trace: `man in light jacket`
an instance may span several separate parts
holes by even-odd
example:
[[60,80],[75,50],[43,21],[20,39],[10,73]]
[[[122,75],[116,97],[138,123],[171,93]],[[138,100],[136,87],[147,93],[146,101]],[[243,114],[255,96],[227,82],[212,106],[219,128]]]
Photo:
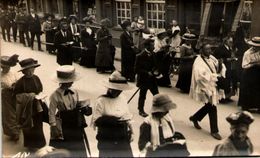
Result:
[[224,64],[220,64],[222,65],[222,69],[218,69],[220,68],[219,63],[217,59],[211,55],[211,47],[209,44],[205,44],[202,49],[202,53],[198,56],[194,62],[193,66],[191,83],[190,94],[189,94],[194,100],[205,103],[204,104],[204,106],[200,109],[193,115],[189,118],[193,123],[195,128],[200,129],[201,129],[200,124],[199,126],[198,121],[201,121],[208,113],[209,115],[211,134],[213,138],[220,140],[222,139],[218,132],[217,113],[217,108],[216,106],[221,98],[225,96],[223,90],[219,90],[217,89],[217,85],[218,77],[221,76],[225,77],[225,68]]

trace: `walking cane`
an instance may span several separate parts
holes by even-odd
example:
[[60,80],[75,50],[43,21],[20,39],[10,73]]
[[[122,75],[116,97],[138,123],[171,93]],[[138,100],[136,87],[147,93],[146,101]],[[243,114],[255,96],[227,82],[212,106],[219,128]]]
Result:
[[135,92],[127,102],[128,105],[130,102],[134,97],[140,89],[139,87]]

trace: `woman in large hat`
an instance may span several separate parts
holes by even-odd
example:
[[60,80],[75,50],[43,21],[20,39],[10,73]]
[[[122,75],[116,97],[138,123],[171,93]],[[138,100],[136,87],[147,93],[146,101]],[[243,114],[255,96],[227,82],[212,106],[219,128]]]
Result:
[[85,66],[91,68],[95,67],[95,60],[97,47],[96,46],[95,34],[94,29],[93,29],[89,26],[93,23],[93,19],[90,17],[86,17],[82,19],[85,24],[85,28],[81,31],[81,39],[83,50],[82,49],[82,54],[80,62],[80,65]]
[[120,37],[121,49],[121,71],[123,76],[127,78],[130,82],[134,82],[135,80],[135,75],[134,68],[136,52],[136,47],[134,46],[133,39],[131,31],[131,25],[130,21],[126,20],[124,20],[121,25],[122,29],[124,30]]
[[191,81],[192,70],[192,66],[195,59],[195,55],[196,55],[192,46],[192,41],[194,41],[196,40],[196,36],[193,34],[189,33],[185,33],[182,37],[182,38],[184,41],[180,48],[181,56],[180,60],[179,75],[178,80],[176,86],[176,88],[179,88],[182,92],[187,93],[189,93]]
[[112,50],[113,46],[112,45],[112,36],[108,29],[108,25],[109,21],[108,19],[102,19],[100,23],[101,23],[101,27],[97,32],[97,38],[98,46],[96,56],[95,64],[97,68],[97,72],[102,73],[103,73],[107,71],[113,71],[114,69],[114,56],[115,50]]
[[[38,61],[32,58],[28,58],[19,62],[21,68],[19,71],[23,73],[23,76],[19,79],[15,85],[14,91],[16,95],[17,118],[19,126],[21,126],[23,132],[24,140],[24,146],[31,150],[45,146],[46,143],[43,131],[43,111],[42,104],[41,100],[37,99],[37,95],[43,91],[43,87],[39,77],[34,74],[35,68],[39,67]],[[30,121],[26,121],[23,119],[32,120]]]
[[56,73],[53,77],[53,80],[59,84],[59,87],[54,91],[50,97],[49,117],[49,121],[51,128],[51,136],[50,145],[57,148],[65,149],[69,151],[72,157],[87,157],[86,149],[84,142],[85,141],[89,150],[90,150],[84,129],[87,125],[85,121],[84,115],[88,116],[92,114],[92,109],[88,105],[87,101],[83,102],[79,101],[79,96],[76,90],[71,88],[72,84],[80,78],[79,74],[75,70],[74,66],[68,65],[64,65],[57,68]]
[[243,110],[249,110],[256,109],[259,113],[260,111],[260,86],[259,82],[260,78],[260,37],[258,36],[259,37],[254,37],[247,43],[252,47],[246,51],[243,57],[242,66],[243,70],[240,85],[240,92],[239,96],[238,105],[242,107]]
[[180,139],[185,140],[184,136],[180,132],[176,132],[170,111],[171,110],[176,108],[176,104],[172,102],[168,95],[162,94],[158,94],[153,97],[153,102],[151,110],[151,114],[147,117],[146,117],[144,121],[140,127],[140,134],[138,144],[139,149],[143,155],[145,153],[147,157],[170,157],[177,156],[184,157],[189,155],[189,152],[187,150],[186,143],[182,144],[174,143],[175,140]]
[[17,75],[11,71],[10,72],[11,67],[14,67],[18,61],[18,55],[14,54],[16,55],[8,56],[1,56],[1,89],[2,117],[2,125],[4,134],[8,136],[13,140],[18,140],[19,138],[19,131],[18,126],[16,120],[16,108],[14,95],[13,90],[14,89],[14,85],[18,79]]
[[230,136],[226,139],[225,139],[223,143],[216,146],[214,150],[213,156],[248,156],[252,154],[253,152],[253,146],[250,139],[247,135],[249,131],[249,126],[254,120],[252,114],[246,111],[242,111],[242,112],[233,113],[229,115],[226,119],[231,126],[230,128],[231,132]]
[[131,148],[130,143],[132,140],[133,131],[131,122],[133,115],[131,114],[124,95],[120,95],[123,91],[131,89],[131,87],[127,82],[126,78],[121,75],[118,71],[114,71],[111,75],[107,81],[103,81],[103,85],[107,88],[106,94],[100,96],[97,100],[94,108],[93,115],[93,119],[92,119],[94,126],[98,128],[96,139],[99,141],[97,146],[99,151],[99,157],[133,157]]
[[46,42],[46,50],[51,54],[53,54],[55,50],[55,47],[52,45],[54,41],[55,30],[55,26],[53,21],[54,17],[52,14],[47,14],[46,17],[46,21],[43,22],[43,31],[45,32]]

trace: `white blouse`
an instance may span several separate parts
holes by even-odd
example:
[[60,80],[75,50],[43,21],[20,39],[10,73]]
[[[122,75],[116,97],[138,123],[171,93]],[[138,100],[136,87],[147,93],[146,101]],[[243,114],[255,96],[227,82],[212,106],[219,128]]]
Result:
[[100,117],[105,115],[110,116],[114,116],[120,118],[120,120],[131,120],[133,116],[130,112],[129,108],[126,101],[127,99],[122,95],[121,95],[116,98],[103,97],[99,97],[96,102],[94,108],[93,112],[92,123],[93,123]]

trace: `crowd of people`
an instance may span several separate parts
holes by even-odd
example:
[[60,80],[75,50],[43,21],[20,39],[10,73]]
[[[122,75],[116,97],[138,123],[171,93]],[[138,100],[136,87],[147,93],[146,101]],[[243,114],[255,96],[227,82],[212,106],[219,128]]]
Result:
[[[91,16],[83,18],[84,28],[79,23],[79,19],[74,14],[60,19],[58,25],[53,24],[53,15],[47,14],[45,23],[41,24],[40,20],[34,9],[30,9],[29,15],[21,8],[13,11],[11,7],[6,11],[1,10],[1,23],[3,39],[10,42],[10,28],[12,28],[14,42],[16,42],[18,28],[20,42],[25,46],[33,47],[35,35],[38,43],[38,50],[42,52],[40,36],[45,32],[46,40],[46,50],[52,54],[56,54],[59,66],[56,70],[56,74],[52,79],[60,86],[49,96],[50,104],[46,105],[43,99],[47,97],[41,93],[43,89],[41,80],[33,71],[40,66],[37,60],[30,58],[19,61],[18,55],[8,56],[1,56],[1,86],[3,119],[3,128],[4,134],[9,136],[14,141],[19,140],[19,132],[23,133],[24,145],[30,151],[35,152],[46,145],[43,129],[43,122],[49,123],[51,133],[50,146],[59,149],[66,149],[70,156],[78,156],[85,157],[91,155],[91,149],[84,129],[87,125],[84,116],[92,116],[91,124],[97,131],[97,136],[99,156],[106,157],[125,156],[132,157],[133,153],[130,144],[133,139],[133,116],[129,108],[123,92],[132,88],[128,82],[135,82],[138,89],[134,95],[139,91],[138,107],[139,115],[145,118],[140,128],[140,134],[138,142],[140,153],[146,153],[142,156],[189,156],[191,152],[187,149],[185,136],[174,127],[174,121],[168,111],[177,107],[166,94],[160,94],[158,86],[172,88],[170,74],[178,72],[178,79],[176,87],[184,93],[189,93],[191,98],[204,104],[196,113],[189,118],[196,129],[202,129],[199,123],[208,113],[210,125],[210,133],[214,139],[222,140],[218,127],[217,104],[232,102],[231,97],[239,93],[239,99],[238,104],[243,111],[228,116],[227,120],[231,125],[231,136],[222,144],[216,146],[213,155],[218,156],[250,155],[253,151],[253,146],[247,135],[249,125],[254,119],[249,111],[260,111],[259,99],[260,89],[258,82],[260,78],[260,37],[254,37],[250,40],[244,41],[243,30],[239,28],[235,36],[230,35],[225,38],[220,46],[214,49],[201,35],[197,41],[197,36],[187,28],[185,33],[181,36],[181,30],[176,20],[172,21],[171,28],[158,31],[147,28],[142,17],[135,17],[133,21],[123,20],[121,26],[123,31],[120,37],[121,51],[121,73],[114,68],[115,47],[112,43],[112,35],[109,30],[109,19],[103,19],[99,22],[101,27],[97,30],[92,27],[94,20]],[[96,68],[97,73],[111,73],[109,79],[102,82],[107,89],[106,93],[97,98],[95,105],[89,105],[88,101],[80,101],[78,92],[70,87],[80,78],[73,65],[73,61],[88,68]],[[153,102],[150,115],[144,111],[146,97],[148,89],[153,94]],[[21,67],[20,71],[24,74],[20,79],[9,69],[19,63]],[[252,48],[246,49],[247,44]],[[243,42],[245,47],[240,47]],[[27,44],[24,35],[26,36]]]

